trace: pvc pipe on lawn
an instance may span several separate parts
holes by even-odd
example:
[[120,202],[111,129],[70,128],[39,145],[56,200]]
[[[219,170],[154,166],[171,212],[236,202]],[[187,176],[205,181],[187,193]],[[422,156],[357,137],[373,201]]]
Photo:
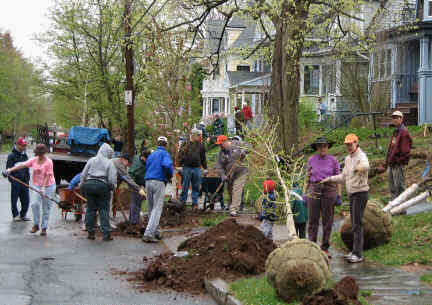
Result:
[[390,201],[386,207],[384,207],[383,211],[386,212],[387,212],[406,201],[410,196],[416,192],[418,188],[418,184],[413,184],[402,193],[396,198],[392,201]]
[[394,208],[391,209],[391,213],[392,215],[401,213],[401,212],[410,207],[422,202],[429,196],[429,192],[424,192],[419,195]]

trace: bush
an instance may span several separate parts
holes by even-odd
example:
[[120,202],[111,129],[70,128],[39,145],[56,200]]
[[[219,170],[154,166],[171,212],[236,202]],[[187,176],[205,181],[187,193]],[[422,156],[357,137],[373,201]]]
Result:
[[[338,128],[334,130],[330,133],[325,136],[336,144],[340,144],[344,143],[345,135],[352,133],[356,134],[359,138],[360,143],[366,140],[374,137],[374,130],[370,128],[354,128],[347,127],[343,128]],[[383,137],[387,137],[391,135],[394,129],[388,128],[377,128],[377,134]]]
[[317,115],[315,109],[315,105],[313,101],[314,100],[306,99],[305,100],[301,100],[299,103],[298,116],[298,124],[300,132],[301,132],[313,126],[317,121]]

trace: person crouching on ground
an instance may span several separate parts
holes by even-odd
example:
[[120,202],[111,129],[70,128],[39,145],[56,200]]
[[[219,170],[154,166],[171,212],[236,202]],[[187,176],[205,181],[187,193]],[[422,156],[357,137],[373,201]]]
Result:
[[352,229],[354,237],[352,253],[345,256],[345,259],[352,263],[358,263],[363,261],[363,256],[362,256],[364,241],[364,234],[362,220],[364,212],[368,199],[368,192],[369,188],[368,183],[368,178],[369,162],[365,153],[360,149],[358,137],[354,134],[348,134],[345,138],[344,144],[346,144],[349,155],[345,158],[345,162],[343,170],[341,174],[329,177],[322,180],[321,183],[336,182],[342,183],[344,180],[346,184],[346,190],[349,197],[350,205],[350,214],[352,225]]
[[[53,164],[52,160],[45,156],[49,149],[43,144],[38,144],[34,150],[35,157],[23,163],[18,164],[13,167],[6,170],[7,174],[25,168],[33,168],[33,176],[32,183],[34,188],[49,197],[54,197],[56,186],[53,169]],[[40,210],[42,205],[42,213],[41,236],[46,236],[47,232],[50,210],[52,204],[50,200],[38,193],[34,192],[33,201],[31,206],[32,208],[34,224],[30,233],[36,233],[40,228]]]
[[[140,186],[140,188],[145,187],[146,160],[150,154],[150,150],[144,150],[146,151],[141,151],[140,156],[136,155],[133,160],[132,164],[129,169],[129,174],[132,178],[136,184]],[[138,192],[130,192],[130,198],[131,202],[130,209],[129,224],[136,226],[140,226],[140,215],[142,207],[142,203],[145,198],[146,193],[141,190]]]
[[207,170],[206,150],[204,146],[201,142],[201,130],[197,129],[192,129],[191,140],[184,143],[180,149],[179,158],[179,165],[183,167],[182,184],[182,191],[180,197],[180,201],[186,205],[189,188],[189,185],[192,184],[192,209],[198,209],[198,199],[201,186],[201,167],[205,170]]
[[259,219],[261,220],[260,230],[261,229],[265,237],[273,241],[273,223],[277,220],[276,209],[276,200],[274,191],[275,189],[275,182],[267,177],[263,184],[263,193],[266,195],[263,200],[261,206],[261,211],[259,215]]
[[142,238],[143,241],[149,243],[154,242],[158,242],[162,237],[159,230],[159,223],[163,208],[166,184],[171,180],[174,170],[173,162],[170,155],[166,149],[168,142],[167,137],[161,136],[157,139],[158,147],[148,158],[146,162],[146,174],[145,174],[147,198],[148,222],[145,232]]
[[110,160],[113,154],[113,150],[108,144],[104,143],[99,149],[97,155],[89,160],[86,164],[82,172],[80,182],[80,189],[87,200],[86,225],[86,228],[88,232],[88,239],[95,240],[96,211],[99,211],[100,223],[104,241],[110,241],[113,239],[111,235],[111,229],[109,219],[110,202],[111,192],[117,187],[117,172],[115,166]]
[[228,190],[230,197],[230,215],[233,217],[237,216],[241,204],[242,192],[247,180],[248,174],[248,168],[242,164],[243,159],[245,158],[247,153],[246,150],[230,142],[224,134],[220,136],[218,136],[216,144],[221,145],[216,164],[216,168],[221,178],[222,182],[228,181]]

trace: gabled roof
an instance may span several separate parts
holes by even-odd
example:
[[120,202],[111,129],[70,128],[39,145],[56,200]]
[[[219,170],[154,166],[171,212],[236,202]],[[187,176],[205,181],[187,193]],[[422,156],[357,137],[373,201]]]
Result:
[[227,71],[227,75],[229,80],[229,86],[231,87],[236,85],[240,83],[246,82],[257,78],[266,74],[268,73],[263,72],[258,72],[238,71]]

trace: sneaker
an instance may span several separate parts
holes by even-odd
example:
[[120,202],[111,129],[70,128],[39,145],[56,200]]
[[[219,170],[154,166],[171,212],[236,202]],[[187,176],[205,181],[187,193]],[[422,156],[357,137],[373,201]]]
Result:
[[34,225],[31,230],[30,233],[37,233],[35,232],[39,231],[39,226],[38,225]]
[[89,232],[88,235],[88,239],[91,240],[95,240],[95,232]]
[[155,238],[158,240],[162,240],[163,238],[163,234],[160,232],[156,232],[155,234]]
[[20,222],[21,220],[22,219],[18,216],[14,217],[13,217],[12,221],[15,222]]
[[159,240],[154,237],[152,237],[144,235],[142,239],[143,242],[148,243],[159,243]]
[[353,256],[353,253],[351,252],[348,254],[344,255],[344,259],[348,260],[349,259]]
[[30,221],[30,219],[24,216],[21,216],[20,219],[22,221],[26,221],[24,222],[29,221]]
[[361,257],[355,256],[357,255],[353,255],[347,260],[351,263],[359,263],[363,261],[363,258]]
[[112,241],[113,239],[113,238],[110,233],[109,235],[107,235],[103,237],[103,241]]
[[46,236],[47,234],[47,229],[42,229],[41,233],[39,234],[42,236]]
[[232,217],[236,217],[237,215],[237,213],[235,212],[230,212],[230,216]]

